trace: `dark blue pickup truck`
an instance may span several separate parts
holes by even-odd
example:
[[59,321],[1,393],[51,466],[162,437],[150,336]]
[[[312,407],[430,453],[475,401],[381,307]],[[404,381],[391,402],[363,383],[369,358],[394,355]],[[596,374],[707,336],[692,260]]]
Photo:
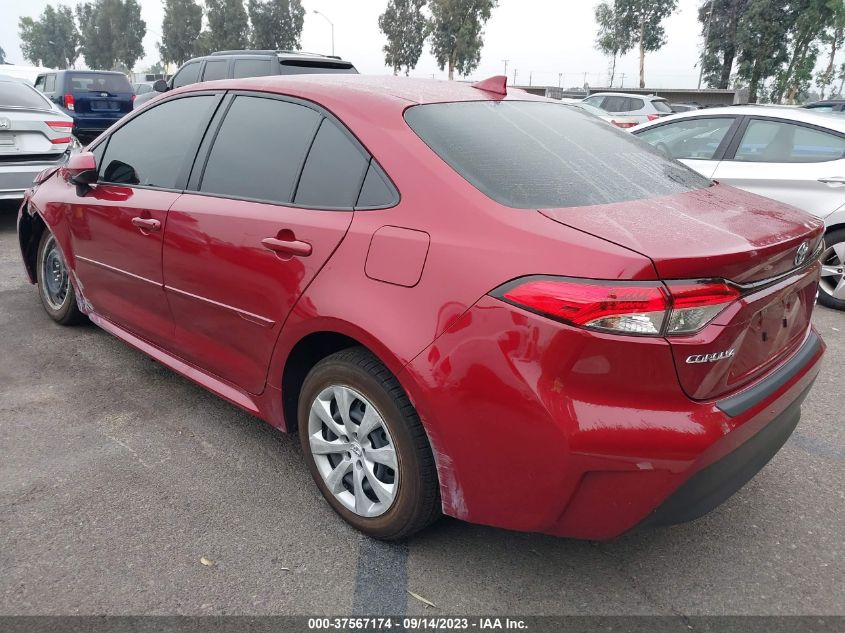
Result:
[[100,71],[63,70],[41,74],[36,78],[35,87],[73,118],[75,126],[75,134],[79,137],[91,137],[97,135],[132,110],[133,91],[127,77],[120,72]]

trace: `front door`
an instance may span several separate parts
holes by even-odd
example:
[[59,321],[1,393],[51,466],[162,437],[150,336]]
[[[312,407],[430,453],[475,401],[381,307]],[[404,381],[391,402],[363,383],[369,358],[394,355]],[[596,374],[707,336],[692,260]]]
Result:
[[143,338],[155,343],[167,343],[173,339],[173,322],[163,287],[162,260],[162,243],[168,210],[179,197],[202,133],[220,97],[215,94],[170,100],[143,112],[118,129],[93,149],[98,161],[99,182],[87,190],[68,184],[66,205],[71,246],[82,293],[95,312]]
[[217,133],[202,175],[191,178],[195,192],[183,194],[170,210],[164,245],[164,275],[166,292],[173,311],[179,356],[253,394],[263,391],[271,355],[283,323],[304,290],[329,259],[346,234],[370,157],[342,128],[312,107],[268,96],[238,95],[233,101]]

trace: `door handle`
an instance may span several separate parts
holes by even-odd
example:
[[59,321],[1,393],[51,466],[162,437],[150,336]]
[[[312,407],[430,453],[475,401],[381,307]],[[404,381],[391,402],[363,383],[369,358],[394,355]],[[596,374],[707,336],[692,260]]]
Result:
[[845,185],[845,177],[839,176],[833,176],[829,177],[823,177],[818,179],[818,182],[831,185]]
[[261,240],[263,246],[268,249],[278,254],[290,255],[304,257],[309,256],[312,252],[312,247],[310,243],[294,239],[286,240],[270,237]]
[[134,217],[131,221],[133,226],[147,232],[158,232],[161,228],[161,222],[155,219],[138,217]]

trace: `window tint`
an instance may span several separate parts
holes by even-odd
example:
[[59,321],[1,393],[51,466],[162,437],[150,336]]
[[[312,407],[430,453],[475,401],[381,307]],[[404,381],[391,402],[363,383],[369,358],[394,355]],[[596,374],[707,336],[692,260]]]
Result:
[[199,189],[204,192],[284,203],[290,203],[297,175],[321,116],[311,108],[274,99],[244,96],[238,96],[232,104],[214,142]]
[[631,102],[628,98],[619,96],[609,96],[605,98],[601,108],[607,111],[615,113],[622,112],[627,112],[631,110],[629,103]]
[[295,198],[295,204],[306,206],[351,208],[355,205],[369,160],[344,132],[328,119],[324,119],[315,138],[301,175]]
[[234,78],[240,78],[264,76],[272,74],[271,60],[267,59],[242,59],[234,61]]
[[602,102],[605,97],[597,96],[595,97],[589,97],[583,100],[583,103],[586,103],[595,107],[602,108]]
[[29,108],[44,110],[51,110],[50,102],[39,92],[32,86],[13,80],[9,81],[0,81],[0,107]]
[[676,161],[671,161],[645,143],[591,115],[566,105],[543,102],[490,102],[486,101],[421,105],[408,108],[404,117],[418,135],[447,163],[477,188],[498,202],[515,208],[558,208],[610,203],[674,194],[709,186],[711,182]]
[[45,81],[45,76],[38,76],[34,84],[35,88],[41,91],[45,90],[44,89]]
[[674,122],[647,129],[637,134],[641,138],[659,149],[672,158],[681,158],[707,160],[712,159],[715,153],[734,121],[733,117],[720,118],[680,119]]
[[665,113],[672,113],[673,111],[669,104],[663,100],[652,100],[651,103],[658,112]]
[[203,74],[203,81],[208,81],[226,78],[227,64],[227,60],[214,60],[212,61],[207,61],[205,67]]
[[398,195],[392,185],[388,183],[375,163],[371,162],[360,193],[356,206],[357,208],[385,207],[392,206],[398,202]]
[[750,162],[820,162],[841,159],[845,154],[845,138],[807,127],[784,122],[759,120],[752,120],[747,127],[735,156],[735,160]]
[[173,78],[172,88],[177,88],[198,82],[200,66],[200,62],[193,62],[184,66]]
[[44,87],[44,91],[50,93],[55,92],[56,80],[56,75],[52,74],[46,77]]
[[122,93],[131,93],[131,87],[126,76],[120,73],[68,72],[65,77],[67,84],[67,89],[71,92],[99,92]]
[[644,102],[642,99],[634,98],[627,98],[628,106],[628,111],[640,110],[644,108]]
[[110,137],[99,172],[104,181],[125,184],[136,184],[174,189],[187,162],[192,159],[201,135],[217,101],[217,97],[208,95],[175,99],[147,110],[114,132]]

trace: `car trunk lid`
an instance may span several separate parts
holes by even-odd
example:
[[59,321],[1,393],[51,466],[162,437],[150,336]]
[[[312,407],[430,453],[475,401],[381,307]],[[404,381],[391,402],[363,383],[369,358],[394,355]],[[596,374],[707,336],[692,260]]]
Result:
[[694,399],[713,399],[739,389],[777,365],[799,346],[809,327],[818,282],[819,265],[814,259],[822,243],[823,222],[794,208],[722,185],[671,196],[588,207],[539,210],[544,216],[650,257],[661,280],[724,279],[738,286],[742,295],[697,334],[667,336],[671,345],[679,380],[686,393]]

